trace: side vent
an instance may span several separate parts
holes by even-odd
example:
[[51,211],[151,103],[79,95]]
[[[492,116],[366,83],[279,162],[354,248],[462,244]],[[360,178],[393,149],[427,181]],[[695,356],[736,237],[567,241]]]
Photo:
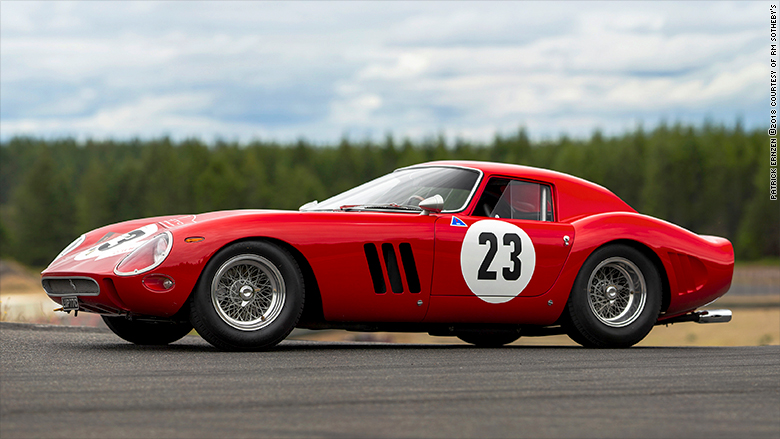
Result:
[[[391,291],[396,294],[400,294],[404,292],[404,285],[397,255],[393,244],[389,243],[382,243],[381,248],[385,268]],[[364,244],[364,250],[375,293],[378,294],[383,294],[387,292],[387,286],[385,279],[383,268],[380,261],[377,246],[371,242]],[[404,273],[406,277],[406,285],[411,293],[421,293],[421,286],[412,249],[410,243],[400,243],[399,248]]]
[[419,278],[410,243],[400,243],[399,248],[404,270],[406,276],[409,289],[411,293],[418,293],[421,291]]
[[382,270],[377,250],[375,245],[371,243],[364,244],[364,250],[366,257],[375,292],[377,294],[384,294],[386,291],[386,287]]
[[397,294],[403,293],[403,286],[401,276],[397,259],[393,245],[389,243],[382,244],[382,249],[389,279],[392,291]]
[[685,254],[673,252],[669,252],[669,257],[673,267],[677,281],[677,290],[678,295],[682,295],[699,291],[706,284],[707,278],[707,272],[706,268],[698,258]]

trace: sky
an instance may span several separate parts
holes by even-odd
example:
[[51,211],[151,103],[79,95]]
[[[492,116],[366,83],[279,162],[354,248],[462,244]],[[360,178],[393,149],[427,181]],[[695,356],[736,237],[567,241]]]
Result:
[[533,139],[552,139],[563,135],[584,138],[599,130],[608,135],[675,122],[700,125],[706,121],[733,126],[738,119],[748,129],[768,126],[769,2],[760,2],[366,2],[185,2],[122,1],[44,2],[0,1],[0,140],[19,135],[108,139],[172,137],[248,141],[256,139],[286,142],[300,138],[330,144],[342,138],[379,140],[388,134],[414,140],[441,135],[481,142],[525,128]]

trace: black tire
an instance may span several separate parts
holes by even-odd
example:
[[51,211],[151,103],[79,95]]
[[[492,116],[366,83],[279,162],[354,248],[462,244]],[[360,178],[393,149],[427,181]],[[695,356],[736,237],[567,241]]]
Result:
[[188,322],[158,322],[129,320],[123,317],[114,317],[102,316],[103,320],[110,330],[123,339],[132,343],[140,345],[166,345],[182,338],[190,332],[194,327]]
[[474,345],[478,347],[500,347],[513,342],[520,338],[520,336],[517,332],[507,331],[476,331],[460,332],[455,335],[463,341]]
[[661,280],[657,270],[653,263],[639,251],[627,245],[613,244],[596,250],[584,263],[576,279],[567,304],[564,324],[571,339],[586,347],[609,348],[624,348],[632,346],[642,340],[650,331],[656,322],[661,308]]
[[286,338],[296,325],[302,312],[304,301],[304,283],[300,269],[294,258],[283,248],[267,242],[247,241],[230,245],[216,254],[206,266],[191,298],[190,319],[197,332],[207,341],[219,349],[232,351],[243,350],[263,350],[274,346]]

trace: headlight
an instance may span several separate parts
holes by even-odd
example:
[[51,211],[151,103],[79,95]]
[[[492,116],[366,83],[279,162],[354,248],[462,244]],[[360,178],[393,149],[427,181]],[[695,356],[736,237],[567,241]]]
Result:
[[120,276],[128,276],[143,273],[152,270],[161,264],[168,255],[172,247],[173,240],[170,232],[166,231],[155,236],[122,259],[114,269],[114,273]]
[[83,243],[85,239],[85,235],[82,235],[71,243],[56,256],[50,265],[77,248]]

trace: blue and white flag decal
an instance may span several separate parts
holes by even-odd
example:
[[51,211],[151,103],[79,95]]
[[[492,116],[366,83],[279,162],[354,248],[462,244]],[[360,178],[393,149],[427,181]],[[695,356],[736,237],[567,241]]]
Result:
[[453,216],[451,220],[451,226],[462,227],[467,227],[467,225],[461,220],[455,216]]

